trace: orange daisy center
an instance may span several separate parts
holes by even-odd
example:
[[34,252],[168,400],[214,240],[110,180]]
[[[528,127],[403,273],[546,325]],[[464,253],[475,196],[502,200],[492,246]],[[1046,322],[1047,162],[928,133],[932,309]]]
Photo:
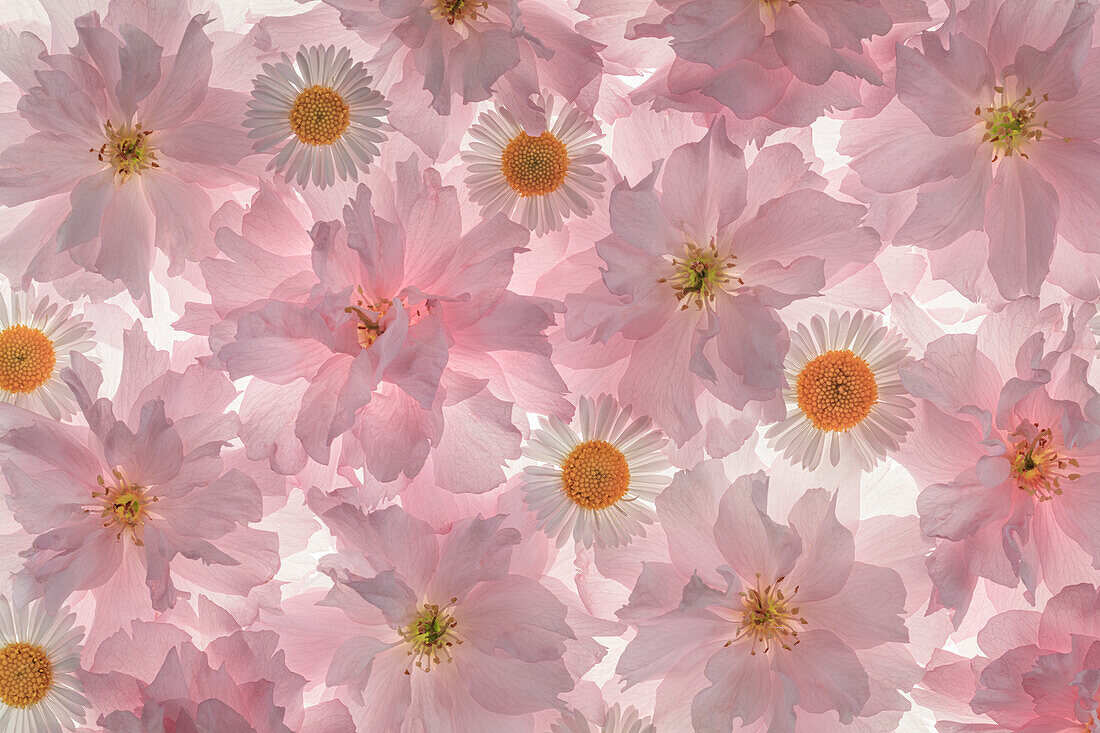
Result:
[[629,488],[630,472],[626,458],[620,450],[605,441],[593,440],[578,444],[566,458],[561,468],[563,490],[572,501],[581,507],[597,510],[612,506],[624,496]]
[[23,393],[31,393],[41,387],[52,375],[56,362],[56,355],[52,341],[39,329],[19,324],[8,327],[0,333],[0,389],[10,392]]
[[849,430],[864,420],[878,400],[878,388],[872,371],[865,360],[857,356],[850,350],[833,350],[820,355],[807,363],[797,377],[796,388],[798,406],[817,429],[836,432]]
[[313,84],[299,93],[289,114],[291,128],[301,142],[313,146],[334,144],[350,124],[350,108],[341,95],[331,88]]
[[547,130],[537,137],[533,137],[524,132],[511,139],[501,156],[501,165],[503,173],[510,187],[524,197],[545,195],[554,191],[562,184],[568,171],[569,159],[566,147],[558,138]]
[[9,644],[0,650],[0,700],[6,705],[17,708],[27,708],[36,704],[46,697],[53,683],[53,670],[47,654],[43,648],[39,646],[21,642]]

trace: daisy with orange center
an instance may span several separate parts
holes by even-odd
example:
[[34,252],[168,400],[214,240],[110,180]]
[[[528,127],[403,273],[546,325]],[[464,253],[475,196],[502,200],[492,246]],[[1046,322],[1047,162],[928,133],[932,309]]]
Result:
[[481,206],[481,215],[487,218],[500,211],[534,232],[538,236],[562,228],[564,220],[571,216],[587,217],[593,211],[593,200],[602,196],[604,177],[594,169],[606,159],[598,142],[602,136],[598,131],[595,121],[575,108],[566,107],[554,115],[554,99],[548,95],[536,95],[535,104],[545,114],[541,129],[536,136],[525,130],[507,109],[500,107],[482,113],[471,129],[469,148],[460,153],[469,173],[466,180],[472,200]]
[[812,470],[818,467],[826,454],[832,466],[838,465],[844,455],[855,461],[864,470],[869,470],[890,451],[898,447],[910,429],[913,402],[907,397],[897,370],[908,358],[908,349],[901,337],[883,325],[880,318],[861,312],[841,314],[833,311],[827,323],[821,316],[815,316],[807,327],[801,324],[791,334],[791,347],[784,364],[788,385],[784,392],[788,417],[768,429],[766,436],[773,448],[790,460]]
[[371,87],[372,77],[366,73],[362,62],[353,62],[347,48],[336,49],[332,46],[302,46],[293,60],[284,53],[279,63],[263,65],[264,73],[253,80],[254,86],[245,124],[256,152],[278,149],[268,167],[303,186],[311,181],[321,188],[334,185],[336,179],[358,181],[358,171],[367,169],[373,158],[380,154],[378,145],[384,141],[382,118],[387,114],[389,104],[380,93]]
[[59,373],[70,365],[71,351],[86,352],[92,348],[95,333],[87,322],[75,313],[71,303],[62,307],[45,297],[37,298],[33,290],[12,292],[8,300],[0,299],[0,400],[58,419],[68,418],[75,410],[75,402],[68,387],[60,380]]
[[74,627],[76,616],[64,609],[56,615],[46,614],[43,602],[34,602],[28,607],[13,607],[6,597],[0,596],[0,730],[15,733],[48,733],[76,730],[84,720],[88,702],[82,694],[82,687],[75,673],[80,668],[80,653],[85,630],[81,627]]
[[654,522],[654,499],[668,485],[670,464],[660,451],[667,439],[658,431],[649,429],[652,421],[647,417],[630,420],[630,409],[622,409],[612,397],[603,394],[596,402],[583,397],[578,404],[579,435],[557,417],[540,418],[541,429],[535,430],[524,451],[526,456],[542,464],[525,468],[524,501],[536,514],[540,528],[556,538],[559,548],[571,537],[586,546],[618,546],[628,544],[632,536],[645,536],[644,525]]

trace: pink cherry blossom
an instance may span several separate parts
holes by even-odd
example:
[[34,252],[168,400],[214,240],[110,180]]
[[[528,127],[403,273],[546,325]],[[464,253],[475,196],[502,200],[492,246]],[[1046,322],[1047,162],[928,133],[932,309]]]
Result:
[[729,731],[736,717],[743,726],[763,720],[771,730],[791,729],[796,717],[819,716],[848,725],[860,715],[880,712],[884,690],[871,684],[869,670],[875,665],[876,647],[909,640],[903,618],[906,590],[896,571],[856,561],[853,534],[835,519],[835,497],[818,488],[806,492],[794,503],[785,526],[766,514],[769,486],[764,472],[739,477],[731,486],[716,460],[678,474],[658,500],[658,516],[667,534],[672,563],[645,562],[628,604],[619,613],[621,618],[639,628],[616,667],[628,686],[658,678],[655,723],[660,726],[689,715],[695,731]]
[[648,176],[632,186],[625,181],[616,186],[609,201],[612,235],[598,242],[595,249],[604,264],[602,280],[567,298],[566,328],[572,340],[588,337],[594,342],[624,341],[616,352],[629,360],[618,384],[620,400],[651,416],[676,443],[681,445],[703,428],[696,402],[705,393],[740,411],[753,402],[765,403],[773,421],[783,416],[778,394],[784,385],[783,360],[789,347],[789,332],[776,311],[801,299],[817,296],[841,270],[871,261],[881,246],[876,232],[860,225],[864,207],[839,201],[824,192],[825,183],[794,144],[782,144],[763,147],[750,162],[728,138],[722,118],[697,142],[680,146]]
[[[310,232],[313,244],[308,296],[297,277],[287,277],[300,260],[288,252],[278,265],[266,264],[247,304],[231,275],[249,270],[258,248],[234,234],[219,230],[218,242],[237,265],[211,259],[204,263],[217,311],[237,306],[210,334],[216,357],[234,379],[250,374],[258,393],[281,395],[279,404],[264,410],[245,410],[255,422],[244,424],[247,441],[273,459],[286,455],[288,468],[298,471],[305,456],[327,464],[335,439],[346,434],[339,451],[339,465],[364,466],[379,482],[418,474],[431,450],[436,480],[453,491],[487,491],[503,481],[502,460],[519,456],[520,431],[512,422],[512,403],[568,415],[564,386],[549,360],[550,347],[543,332],[554,322],[554,303],[508,291],[515,254],[523,251],[529,233],[500,215],[464,231],[455,188],[443,185],[435,169],[421,169],[413,159],[397,166],[393,207],[375,200],[364,185],[344,211],[344,221],[320,222]],[[304,388],[285,393],[266,385],[288,385],[298,381]]]
[[460,520],[447,533],[439,533],[394,506],[365,515],[346,503],[328,510],[321,518],[338,539],[339,554],[322,559],[321,568],[335,582],[322,604],[344,612],[324,615],[341,642],[331,651],[325,684],[346,690],[357,725],[387,730],[530,731],[530,713],[564,707],[559,697],[575,685],[562,658],[574,633],[566,622],[567,609],[549,590],[511,565],[521,537],[515,529],[501,527],[504,516]]
[[975,3],[960,11],[945,31],[925,33],[897,49],[897,96],[877,117],[845,123],[839,151],[852,157],[851,168],[865,192],[853,191],[876,206],[902,212],[887,233],[894,244],[925,247],[938,273],[970,297],[977,297],[975,279],[988,271],[1001,298],[1010,300],[1024,294],[1037,295],[1049,271],[1059,237],[1084,252],[1096,253],[1094,229],[1100,213],[1100,184],[1096,177],[1100,159],[1100,124],[1089,110],[1100,94],[1100,56],[1091,52],[1094,3],[1045,2],[1041,10],[1022,0]]
[[22,53],[5,61],[20,68],[22,92],[18,111],[35,132],[0,152],[0,202],[8,206],[39,201],[32,215],[48,238],[9,240],[6,245],[30,248],[14,276],[53,281],[82,268],[123,284],[145,313],[149,314],[149,278],[157,248],[168,256],[170,274],[181,274],[185,261],[196,261],[212,252],[205,226],[213,208],[207,190],[230,182],[233,168],[250,150],[241,123],[245,98],[232,91],[209,87],[213,48],[205,28],[211,21],[208,13],[189,17],[185,3],[175,3],[153,18],[131,4],[115,2],[103,21],[95,12],[76,18],[77,43],[70,53],[48,53],[42,41],[24,34]]
[[1074,353],[1079,338],[1087,335],[1083,313],[1065,323],[1057,305],[1040,310],[1036,300],[1023,298],[987,318],[974,334],[947,334],[927,344],[923,358],[902,369],[902,382],[919,401],[917,429],[898,457],[924,487],[916,501],[923,533],[939,539],[927,565],[935,586],[934,605],[956,609],[955,624],[961,623],[979,577],[1012,588],[1022,581],[1029,598],[1042,580],[1052,591],[1094,575],[1100,564],[1100,506],[1096,497],[1100,478],[1100,426],[1083,408],[1095,403],[1097,392],[1085,379],[1088,363]]
[[60,424],[14,407],[3,406],[3,474],[10,488],[8,502],[16,519],[33,538],[24,567],[16,577],[16,590],[30,597],[43,597],[49,609],[56,609],[74,592],[89,591],[96,601],[94,620],[89,628],[90,647],[134,617],[151,618],[153,611],[164,611],[190,595],[186,588],[200,588],[209,593],[243,595],[272,577],[280,564],[276,534],[248,526],[263,519],[264,497],[256,481],[238,466],[260,473],[222,453],[240,428],[237,416],[225,409],[236,393],[225,376],[196,365],[181,372],[170,371],[168,354],[153,349],[139,326],[125,336],[121,382],[113,399],[99,398],[102,376],[100,370],[74,351],[71,368],[61,376],[71,388],[88,427]]

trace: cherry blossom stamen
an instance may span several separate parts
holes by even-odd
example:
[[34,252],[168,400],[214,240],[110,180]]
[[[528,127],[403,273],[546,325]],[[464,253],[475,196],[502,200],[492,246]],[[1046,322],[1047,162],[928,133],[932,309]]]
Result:
[[684,242],[684,257],[670,257],[675,273],[669,278],[661,278],[657,282],[670,284],[681,304],[681,310],[687,310],[693,303],[698,311],[713,304],[718,291],[730,291],[729,285],[735,281],[739,285],[744,285],[743,279],[732,274],[736,256],[720,254],[713,237],[706,248],[702,248],[691,242]]
[[99,161],[109,163],[119,181],[125,183],[133,174],[139,174],[148,169],[160,167],[156,157],[157,148],[151,145],[148,138],[153,134],[154,130],[143,130],[140,122],[132,126],[126,124],[116,129],[108,118],[103,127],[107,141],[97,150],[93,148],[88,151],[96,154]]
[[144,546],[140,535],[142,526],[150,517],[149,505],[158,501],[157,497],[150,495],[147,487],[131,482],[117,469],[112,471],[114,486],[109,485],[102,475],[97,477],[97,482],[104,491],[91,493],[96,502],[92,508],[83,510],[87,513],[97,509],[105,520],[103,526],[107,528],[118,527],[116,540],[120,540],[123,533],[129,533],[136,546]]
[[783,649],[790,650],[792,646],[799,643],[798,632],[800,626],[808,622],[799,616],[799,607],[792,602],[798,591],[798,585],[786,595],[780,588],[780,583],[784,581],[785,576],[778,577],[774,583],[761,588],[761,574],[757,573],[755,586],[747,591],[738,593],[742,600],[742,618],[735,638],[725,643],[726,647],[743,637],[752,637],[751,655],[755,655],[758,644],[764,644],[764,654],[776,643]]
[[[400,629],[399,633],[409,645],[407,655],[413,657],[415,666],[427,672],[431,671],[432,664],[438,665],[444,661],[448,663],[454,662],[450,650],[452,646],[462,644],[454,630],[458,622],[446,611],[459,601],[457,597],[452,597],[447,605],[441,607],[435,604],[424,604],[407,626]],[[410,667],[403,670],[406,675],[410,675]]]
[[1066,469],[1080,467],[1077,459],[1067,457],[1056,449],[1052,431],[1048,428],[1039,429],[1039,423],[1032,423],[1015,431],[1011,435],[1020,439],[1014,443],[1011,471],[1018,488],[1026,492],[1041,501],[1049,501],[1055,496],[1063,493],[1061,481],[1074,481],[1080,478],[1081,473],[1068,473]]
[[484,12],[488,6],[488,2],[484,0],[437,0],[431,12],[433,17],[444,21],[451,25],[468,21],[477,20],[479,11]]
[[1004,86],[998,85],[993,88],[1000,97],[987,107],[975,107],[975,114],[984,121],[986,129],[981,142],[989,142],[994,150],[993,162],[1001,156],[1010,157],[1015,153],[1024,159],[1029,158],[1024,149],[1030,141],[1040,141],[1048,123],[1036,121],[1037,109],[1044,101],[1048,101],[1048,94],[1036,98],[1029,86],[1019,98],[1011,100],[1007,97]]
[[[393,307],[394,299],[384,298],[372,303],[368,302],[362,286],[358,286],[353,305],[345,307],[344,311],[356,317],[357,339],[363,349],[370,347],[386,330],[386,325],[383,321]],[[407,314],[410,327],[423,317],[433,312],[435,305],[432,300],[425,300],[412,306],[408,304],[406,299],[402,298],[401,302]]]

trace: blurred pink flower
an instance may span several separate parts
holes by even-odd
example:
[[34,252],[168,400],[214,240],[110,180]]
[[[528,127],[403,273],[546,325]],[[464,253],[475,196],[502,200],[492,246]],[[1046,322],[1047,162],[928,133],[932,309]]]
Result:
[[1063,589],[1048,601],[1043,611],[1013,610],[993,616],[976,637],[982,653],[969,660],[941,651],[934,656],[914,698],[936,710],[940,731],[1018,731],[1022,733],[1074,733],[1095,730],[1100,723],[1100,594],[1092,584],[1076,584]]
[[1008,300],[1024,294],[1037,295],[1050,269],[1058,235],[1085,252],[1096,252],[1095,223],[1100,217],[1100,122],[1091,110],[1100,96],[1100,56],[1090,52],[1095,1],[1062,0],[1037,6],[1026,0],[998,0],[973,4],[958,13],[948,32],[922,33],[917,44],[897,45],[897,97],[877,116],[844,124],[839,152],[852,157],[850,165],[864,191],[850,181],[854,193],[870,201],[874,209],[891,208],[896,219],[887,236],[897,245],[918,245],[928,250],[933,264],[949,281],[973,299],[976,273],[989,272],[1001,297]]
[[[738,717],[745,726],[761,720],[772,730],[788,729],[805,716],[825,715],[824,720],[849,724],[858,716],[896,708],[896,688],[882,689],[873,673],[884,644],[909,641],[903,618],[906,589],[897,571],[856,561],[853,534],[835,519],[835,497],[818,488],[805,492],[792,507],[785,526],[767,516],[768,480],[763,472],[742,476],[730,486],[718,461],[707,461],[690,471],[680,472],[657,501],[658,517],[667,535],[672,564],[645,562],[628,604],[618,612],[621,619],[636,625],[639,631],[621,655],[617,670],[628,686],[658,678],[655,722],[660,729],[671,721],[689,718],[696,731],[730,731]],[[886,663],[898,671],[904,663]]]
[[163,731],[216,731],[228,733],[290,733],[301,730],[313,733],[346,733],[353,728],[348,710],[338,701],[330,701],[304,709],[302,693],[307,681],[287,668],[274,631],[240,631],[215,639],[201,651],[188,633],[170,624],[135,622],[103,642],[81,679],[104,711],[97,724],[112,733],[159,733]]
[[3,472],[11,491],[8,501],[16,519],[35,540],[25,553],[26,567],[16,576],[16,590],[30,597],[44,597],[48,609],[55,610],[74,592],[89,590],[96,600],[94,620],[89,628],[89,648],[134,617],[152,617],[152,610],[165,611],[190,594],[177,588],[177,581],[209,592],[245,595],[254,587],[271,579],[280,564],[276,534],[247,526],[263,519],[263,497],[256,481],[235,464],[256,472],[258,467],[228,460],[222,451],[238,434],[239,420],[227,407],[237,394],[225,375],[194,365],[181,373],[168,370],[168,354],[153,349],[139,325],[125,335],[121,382],[113,399],[95,398],[101,387],[101,371],[76,352],[62,378],[71,388],[89,427],[62,424],[1,404]]
[[575,685],[563,658],[574,633],[566,622],[567,608],[548,589],[513,564],[513,552],[521,541],[518,530],[500,527],[504,516],[460,520],[446,533],[438,532],[394,506],[364,515],[346,503],[328,510],[321,518],[337,538],[340,552],[321,560],[321,568],[335,583],[322,604],[343,610],[343,622],[332,621],[343,640],[333,654],[325,683],[347,689],[359,728],[393,731],[436,730],[514,732],[531,730],[528,714],[564,706],[558,696]]
[[212,64],[212,44],[203,28],[211,21],[207,14],[188,17],[185,2],[168,5],[152,20],[128,3],[113,3],[103,23],[95,12],[76,19],[78,42],[71,53],[49,54],[40,40],[25,34],[20,41],[27,46],[3,61],[18,68],[23,92],[18,111],[36,132],[0,152],[0,202],[8,206],[40,201],[32,215],[50,235],[45,241],[7,242],[8,246],[33,247],[33,259],[26,259],[26,270],[9,275],[51,281],[83,268],[124,284],[143,312],[149,316],[149,278],[156,246],[169,257],[169,274],[180,275],[187,260],[196,261],[211,252],[206,225],[213,207],[205,189],[227,184],[234,174],[232,168],[250,150],[242,127],[245,98],[235,92],[208,87]]
[[704,392],[739,410],[754,401],[769,403],[771,422],[784,416],[779,394],[784,384],[783,361],[790,344],[788,331],[776,311],[796,301],[815,296],[842,270],[870,262],[882,246],[875,231],[860,226],[866,208],[837,200],[824,193],[825,183],[794,144],[765,146],[747,166],[742,151],[727,138],[724,119],[719,119],[700,141],[676,147],[665,163],[633,187],[622,181],[610,195],[611,234],[594,247],[604,264],[602,280],[567,298],[566,330],[570,339],[607,343],[621,336],[629,363],[618,384],[619,399],[651,417],[680,446],[703,428],[696,402]]
[[927,564],[936,587],[933,607],[955,608],[956,627],[963,619],[979,576],[1011,588],[1023,582],[1030,600],[1041,580],[1052,590],[1095,576],[1100,560],[1100,428],[1094,412],[1098,393],[1086,382],[1087,362],[1074,353],[1080,338],[1091,338],[1084,323],[1088,316],[1077,312],[1063,327],[1061,311],[1056,304],[1041,310],[1034,299],[1024,298],[987,317],[975,334],[949,334],[928,343],[923,358],[901,369],[903,384],[918,401],[917,428],[897,456],[923,488],[916,502],[924,534],[940,539]]
[[[553,323],[555,304],[544,299],[522,296],[508,289],[515,254],[524,251],[528,231],[498,215],[464,232],[455,188],[443,186],[435,169],[421,169],[414,158],[397,166],[392,212],[363,185],[344,211],[344,221],[322,222],[313,227],[312,271],[306,280],[290,274],[302,259],[292,254],[253,265],[261,250],[224,229],[218,232],[218,243],[237,264],[212,259],[203,263],[216,310],[226,313],[227,322],[211,328],[212,347],[232,378],[256,376],[246,391],[245,403],[254,389],[279,400],[258,410],[246,409],[245,440],[271,458],[276,469],[298,471],[306,456],[328,464],[334,440],[347,433],[339,452],[339,465],[364,466],[379,482],[418,474],[432,449],[436,481],[453,491],[486,491],[504,481],[503,460],[519,456],[520,431],[512,422],[512,401],[529,409],[569,414],[564,385],[549,359],[550,347],[543,332]],[[244,298],[234,273],[258,272]],[[269,386],[299,384],[290,393]]]

